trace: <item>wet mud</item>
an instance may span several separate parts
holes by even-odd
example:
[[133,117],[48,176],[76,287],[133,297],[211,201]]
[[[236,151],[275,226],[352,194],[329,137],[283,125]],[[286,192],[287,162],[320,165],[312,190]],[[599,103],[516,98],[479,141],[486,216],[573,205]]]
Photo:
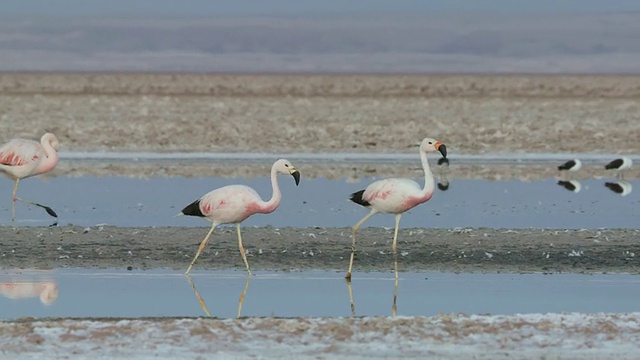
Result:
[[[638,273],[640,262],[640,230],[634,229],[567,230],[559,229],[487,229],[481,228],[427,229],[400,229],[397,254],[399,271],[507,272],[580,273]],[[194,228],[170,227],[148,228],[90,227],[64,226],[66,227],[0,227],[0,268],[9,269],[95,268],[145,269],[160,268],[186,269],[207,231],[206,227]],[[242,228],[243,241],[252,271],[268,270],[289,271],[317,269],[346,272],[351,248],[351,228]],[[358,234],[354,267],[354,279],[360,271],[392,271],[394,267],[394,255],[391,248],[393,229],[381,228],[363,228]],[[234,227],[217,228],[193,270],[224,269],[244,269]]]

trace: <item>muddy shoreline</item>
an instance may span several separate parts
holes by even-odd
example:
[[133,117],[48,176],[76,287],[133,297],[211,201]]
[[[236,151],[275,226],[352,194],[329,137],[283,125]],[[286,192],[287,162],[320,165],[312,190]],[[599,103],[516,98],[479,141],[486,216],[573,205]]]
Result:
[[[517,273],[535,272],[550,273],[637,273],[640,269],[640,230],[489,229],[401,229],[398,243],[398,271],[508,272]],[[143,269],[161,268],[186,269],[208,229],[174,227],[156,228],[80,227],[50,227],[0,228],[2,247],[0,251],[0,267],[6,269],[98,268]],[[264,270],[291,271],[318,269],[345,272],[350,252],[351,228],[248,228],[243,228],[243,239],[249,263],[254,273]],[[393,270],[393,255],[391,249],[392,229],[378,228],[364,228],[359,234],[354,272],[355,279],[358,272]],[[196,264],[193,270],[230,269],[244,270],[244,266],[238,250],[235,229],[230,226],[216,229],[214,236]]]

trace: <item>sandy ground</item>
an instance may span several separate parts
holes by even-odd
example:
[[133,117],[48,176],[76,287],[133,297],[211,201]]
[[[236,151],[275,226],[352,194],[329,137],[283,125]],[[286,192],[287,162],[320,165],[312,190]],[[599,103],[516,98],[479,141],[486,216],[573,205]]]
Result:
[[229,152],[322,152],[345,151],[368,152],[411,152],[425,135],[446,142],[451,153],[468,154],[495,152],[579,152],[640,153],[640,106],[637,101],[640,91],[640,76],[307,76],[107,74],[5,74],[0,75],[0,124],[5,130],[0,136],[0,142],[14,137],[37,138],[46,130],[58,134],[62,151],[186,151]]
[[[292,152],[415,152],[415,144],[428,135],[446,143],[450,154],[523,153],[640,153],[640,76],[307,76],[108,74],[4,74],[0,74],[0,142],[14,137],[37,139],[47,130],[58,135],[62,151],[257,152],[286,154]],[[500,316],[444,315],[432,318],[286,319],[198,320],[188,319],[115,320],[105,319],[0,322],[0,357],[19,359],[42,358],[201,358],[395,358],[400,355],[409,358],[503,359],[596,358],[626,359],[636,357],[640,339],[637,313],[629,314],[563,314]],[[400,271],[418,270],[538,272],[637,272],[639,230],[583,230],[401,229],[399,265]],[[0,227],[0,268],[96,267],[141,268],[166,267],[185,269],[207,229],[203,228],[69,228]],[[246,228],[243,233],[252,270],[346,269],[350,247],[350,229],[302,229]],[[89,164],[61,162],[54,175],[185,176],[183,164]],[[392,269],[391,230],[366,228],[358,243],[354,279],[360,271]],[[308,177],[422,176],[416,167],[337,164],[310,167],[302,172]],[[224,229],[207,248],[196,266],[201,269],[243,268],[233,229]],[[483,168],[451,165],[450,176],[465,178],[537,178],[554,176],[554,169],[518,167]],[[233,171],[197,164],[187,174],[197,175],[253,176],[265,173],[268,166],[235,166]],[[605,176],[595,164],[576,177]]]
[[[498,153],[581,153],[640,154],[640,105],[636,102],[640,92],[640,76],[413,76],[209,75],[131,74],[20,74],[2,73],[0,77],[0,124],[4,130],[0,135],[0,142],[18,137],[36,139],[47,130],[59,136],[61,151],[254,152],[277,153],[356,152],[413,153],[422,137],[431,136],[443,141],[451,155]],[[144,164],[67,162],[64,157],[51,176],[71,175],[172,176],[264,176],[271,164],[228,167],[202,163],[185,168],[183,163]],[[364,165],[354,164],[309,165],[297,164],[307,177],[420,176],[417,154],[415,166]],[[551,166],[531,171],[528,167],[493,167],[459,166],[453,162],[450,173],[453,178],[532,179],[558,175]],[[587,166],[576,178],[607,176],[600,163]]]
[[[576,272],[593,273],[614,272],[637,273],[640,257],[638,250],[639,230],[621,230],[463,229],[402,229],[399,234],[399,271],[439,270],[443,271],[502,272]],[[9,227],[0,228],[2,267],[42,269],[65,267],[100,268],[166,268],[185,269],[195,254],[199,243],[207,232],[207,228],[128,228],[102,227],[86,228],[68,226],[48,228],[32,227],[13,229]],[[351,247],[351,230],[347,228],[249,228],[243,228],[243,238],[249,262],[254,272],[267,269],[289,271],[316,269],[346,271]],[[365,228],[359,233],[354,271],[391,270],[395,267],[391,245],[393,229]],[[237,245],[237,236],[233,227],[218,228],[214,241],[210,242],[196,265],[197,269],[244,269]]]

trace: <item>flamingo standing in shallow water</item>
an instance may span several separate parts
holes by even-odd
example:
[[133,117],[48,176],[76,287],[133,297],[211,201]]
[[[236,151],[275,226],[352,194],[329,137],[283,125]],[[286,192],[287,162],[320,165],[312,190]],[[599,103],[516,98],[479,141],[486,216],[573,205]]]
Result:
[[260,213],[265,214],[271,213],[279,206],[281,199],[281,193],[277,179],[277,173],[289,174],[294,177],[297,186],[300,180],[300,173],[288,160],[280,159],[275,162],[271,169],[271,180],[273,192],[271,200],[264,202],[254,189],[243,185],[231,185],[213,190],[184,208],[180,213],[184,215],[203,217],[212,221],[212,225],[209,231],[201,243],[193,260],[184,274],[188,275],[195,262],[205,247],[215,227],[221,224],[236,224],[238,237],[239,249],[249,275],[251,274],[241,236],[240,223],[252,215]]
[[425,183],[422,189],[416,181],[400,178],[394,178],[379,180],[369,185],[366,189],[351,194],[350,199],[354,202],[363,206],[371,208],[371,212],[353,226],[352,233],[353,240],[349,266],[346,276],[347,281],[351,279],[353,261],[355,253],[356,233],[359,227],[372,216],[378,213],[388,213],[395,214],[395,228],[392,246],[395,255],[397,247],[397,238],[401,214],[429,200],[434,193],[435,183],[427,158],[427,153],[438,151],[446,158],[446,146],[433,138],[424,138],[421,143],[419,152],[425,176]]
[[19,181],[23,179],[45,173],[54,169],[58,162],[58,140],[54,134],[50,133],[46,133],[41,138],[40,143],[31,140],[15,139],[11,140],[0,148],[0,171],[14,181],[12,201],[12,222],[15,222],[15,202],[18,200],[26,203],[44,208],[50,216],[57,217],[57,214],[49,207],[30,201],[22,199],[16,196]]

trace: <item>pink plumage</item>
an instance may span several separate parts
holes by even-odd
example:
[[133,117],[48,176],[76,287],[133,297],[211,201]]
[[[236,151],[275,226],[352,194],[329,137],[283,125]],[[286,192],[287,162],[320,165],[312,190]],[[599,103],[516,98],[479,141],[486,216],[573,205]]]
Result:
[[300,173],[288,160],[280,159],[273,164],[271,171],[271,181],[273,193],[270,201],[263,201],[254,189],[243,185],[230,185],[216,189],[206,194],[183,209],[180,214],[206,218],[213,222],[211,228],[202,241],[194,258],[186,272],[188,274],[206,245],[215,227],[221,224],[236,224],[240,251],[249,275],[251,274],[242,243],[240,228],[240,223],[255,214],[267,214],[273,212],[278,206],[281,200],[281,194],[277,179],[277,173],[293,175],[297,186],[300,179]]
[[46,173],[54,169],[58,162],[59,158],[57,153],[58,147],[58,141],[55,135],[51,133],[46,133],[41,138],[39,143],[34,141],[21,139],[15,139],[11,140],[0,148],[0,171],[6,176],[14,181],[14,186],[12,200],[12,221],[15,221],[15,201],[19,200],[34,205],[44,208],[51,216],[57,217],[57,214],[49,207],[19,198],[16,195],[19,181],[26,178]]
[[215,219],[218,223],[235,223],[243,221],[252,215],[259,213],[266,214],[272,212],[276,209],[275,203],[268,204],[263,202],[255,190],[247,186],[241,185],[230,185],[212,191],[203,196],[199,201],[199,207],[204,217]]
[[401,214],[431,199],[435,189],[435,181],[431,172],[427,158],[427,153],[438,151],[446,158],[446,146],[435,139],[426,138],[421,141],[419,152],[425,176],[425,184],[422,188],[414,180],[399,178],[394,178],[379,180],[369,185],[366,189],[353,193],[350,198],[354,202],[371,209],[370,213],[352,227],[352,249],[348,271],[346,277],[349,281],[351,279],[352,269],[355,252],[356,233],[359,227],[368,219],[372,216],[378,213],[388,213],[396,215],[396,220],[393,244],[393,250],[395,255],[397,247],[397,236]]
[[377,208],[379,212],[396,214],[405,212],[414,207],[429,200],[433,194],[433,190],[424,193],[418,184],[412,180],[400,178],[391,178],[377,181],[369,185],[365,190],[363,194],[363,199],[369,203],[371,207]]

